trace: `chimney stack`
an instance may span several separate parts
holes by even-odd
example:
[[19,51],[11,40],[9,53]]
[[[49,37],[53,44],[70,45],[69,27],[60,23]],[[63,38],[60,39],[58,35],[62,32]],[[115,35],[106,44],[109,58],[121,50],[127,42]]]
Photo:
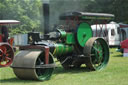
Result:
[[42,3],[43,7],[42,5],[43,9],[44,21],[44,34],[46,34],[50,31],[49,24],[50,20],[49,19],[49,12],[50,14],[49,5],[49,0],[43,0],[43,5]]

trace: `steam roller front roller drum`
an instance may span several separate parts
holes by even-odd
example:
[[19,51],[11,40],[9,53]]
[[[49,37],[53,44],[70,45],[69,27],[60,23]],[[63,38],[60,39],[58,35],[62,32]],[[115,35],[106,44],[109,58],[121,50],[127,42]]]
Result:
[[11,46],[7,43],[0,43],[0,67],[6,67],[12,64],[13,59],[14,55],[14,52]]
[[[53,72],[54,68],[55,67],[45,68],[39,68],[38,66],[44,65],[45,64],[46,66],[45,61],[45,53],[41,51],[35,51],[27,50],[23,50],[25,51],[21,51],[15,56],[12,66],[13,70],[16,76],[20,79],[26,80],[24,79],[31,80],[48,80],[51,76]],[[54,64],[54,62],[52,57],[49,53],[49,64]]]
[[104,66],[105,68],[109,60],[109,49],[108,45],[105,40],[101,38],[94,37],[92,38],[91,38],[86,42],[83,52],[87,60],[86,61],[86,66],[92,70],[99,70],[104,68]]

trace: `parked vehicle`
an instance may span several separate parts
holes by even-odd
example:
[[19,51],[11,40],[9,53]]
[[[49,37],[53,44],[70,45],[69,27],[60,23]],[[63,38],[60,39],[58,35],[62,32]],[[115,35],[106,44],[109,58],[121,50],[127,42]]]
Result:
[[120,46],[120,42],[126,39],[127,37],[128,39],[128,25],[126,24],[119,23],[113,22],[108,23],[110,24],[96,24],[91,26],[93,31],[93,37],[103,37],[108,43],[110,47]]
[[8,25],[13,24],[17,24],[20,22],[16,20],[0,20],[0,67],[6,67],[12,64],[13,59],[14,55],[13,48],[12,49],[13,42],[13,38],[11,38],[9,39],[8,29]]

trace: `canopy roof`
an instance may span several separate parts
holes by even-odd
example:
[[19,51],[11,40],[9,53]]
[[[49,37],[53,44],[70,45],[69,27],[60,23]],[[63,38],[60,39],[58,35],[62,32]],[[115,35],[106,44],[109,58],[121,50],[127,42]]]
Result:
[[19,24],[20,22],[21,21],[13,20],[0,20],[0,25],[1,25],[5,24],[3,25],[10,24]]
[[92,20],[90,19],[104,20],[109,20],[114,19],[114,15],[113,14],[101,13],[97,13],[83,12],[68,12],[66,13],[62,13],[64,14],[60,15],[60,19],[62,20],[66,20],[67,18],[74,19],[75,19],[77,16],[79,20],[80,19],[87,20],[85,19],[90,20],[88,19]]

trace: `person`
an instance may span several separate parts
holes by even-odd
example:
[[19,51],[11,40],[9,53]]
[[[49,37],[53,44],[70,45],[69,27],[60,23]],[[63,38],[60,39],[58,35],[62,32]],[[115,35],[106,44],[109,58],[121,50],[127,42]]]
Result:
[[8,36],[8,31],[7,27],[3,25],[1,28],[1,31],[3,38],[2,37],[3,42],[7,42],[8,38],[9,34]]

